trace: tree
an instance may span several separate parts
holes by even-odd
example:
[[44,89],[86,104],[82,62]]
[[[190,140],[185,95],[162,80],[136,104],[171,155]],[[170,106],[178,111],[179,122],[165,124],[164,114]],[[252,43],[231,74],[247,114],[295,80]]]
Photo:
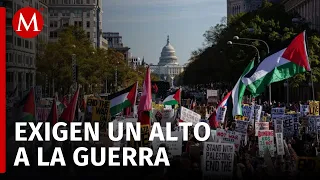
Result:
[[[78,83],[82,85],[84,93],[96,93],[103,92],[103,86],[105,86],[107,81],[107,88],[110,90],[115,91],[115,77],[117,73],[118,86],[123,89],[137,81],[142,81],[145,76],[138,71],[136,71],[129,67],[122,54],[112,49],[105,50],[99,48],[95,49],[83,30],[76,27],[70,26],[60,32],[57,42],[47,43],[44,47],[37,60],[38,80],[46,76],[48,77],[49,82],[55,85],[55,90],[62,94],[70,93],[70,88],[72,84],[72,57],[76,58],[78,69]],[[44,84],[44,80],[40,81],[43,86]]]
[[[299,33],[306,29],[308,36],[308,43],[309,57],[314,74],[313,78],[316,82],[320,77],[319,62],[319,36],[304,23],[298,25],[292,23],[292,19],[298,15],[287,13],[281,5],[273,5],[265,2],[261,8],[252,12],[235,16],[228,19],[228,24],[219,23],[204,33],[206,47],[200,54],[196,54],[196,59],[192,54],[191,59],[193,59],[186,68],[183,79],[183,83],[186,85],[203,84],[214,82],[232,82],[232,85],[237,81],[243,70],[250,60],[254,59],[256,52],[251,47],[247,47],[232,45],[233,46],[227,45],[228,41],[233,40],[233,36],[237,35],[243,37],[265,40],[269,45],[272,53],[283,48]],[[308,80],[308,73],[300,74],[290,80],[290,84],[294,86],[304,83]],[[261,60],[267,56],[267,51],[265,45],[258,42],[244,41],[240,41],[243,43],[252,43],[260,50]]]

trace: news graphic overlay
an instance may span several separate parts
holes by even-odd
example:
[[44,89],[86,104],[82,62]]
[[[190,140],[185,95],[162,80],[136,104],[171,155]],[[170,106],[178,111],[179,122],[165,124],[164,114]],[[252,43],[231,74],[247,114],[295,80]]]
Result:
[[0,7],[0,44],[0,53],[1,57],[0,70],[1,73],[0,78],[0,83],[2,87],[1,89],[0,87],[0,96],[3,98],[0,98],[0,173],[5,173],[6,171],[6,97],[6,59],[6,9],[2,7]]
[[[161,127],[160,122],[155,122],[151,127],[148,125],[142,125],[138,122],[134,123],[136,124],[119,122],[116,126],[114,122],[109,122],[107,135],[111,141],[116,142],[120,141],[124,138],[128,143],[132,140],[141,143],[135,147],[98,147],[77,147],[72,150],[72,157],[74,165],[82,167],[91,164],[97,167],[106,165],[109,166],[159,166],[160,163],[164,163],[165,166],[170,166],[169,154],[181,154],[181,148],[178,148],[179,152],[170,151],[170,148],[178,142],[182,145],[182,141],[188,141],[189,129],[193,124],[185,121],[178,124],[182,128],[182,132],[172,132],[171,122],[166,123],[166,127]],[[37,157],[36,166],[66,166],[71,165],[66,161],[62,148],[57,144],[67,141],[71,143],[76,142],[99,142],[101,133],[99,122],[72,122],[68,123],[64,122],[58,122],[52,126],[51,122],[15,122],[15,142],[32,142],[36,141],[43,142],[56,142],[51,156],[51,160],[47,161],[44,160],[44,147],[38,147],[36,153]],[[198,141],[203,142],[211,137],[209,124],[203,122],[199,122],[194,127],[193,135]],[[28,156],[25,147],[19,147],[15,158],[13,166],[30,166],[31,164]],[[141,146],[147,141],[152,142],[156,140],[154,144],[165,144],[165,147],[155,145],[153,150],[150,146]],[[120,157],[119,153],[122,153],[120,162],[116,162]],[[151,132],[146,134],[146,129]],[[136,158],[138,155],[138,161]]]
[[41,14],[37,9],[30,7],[24,7],[26,8],[22,8],[15,13],[12,20],[12,25],[13,29],[16,33],[18,35],[23,38],[33,38],[40,34],[43,28],[44,22],[43,18]]

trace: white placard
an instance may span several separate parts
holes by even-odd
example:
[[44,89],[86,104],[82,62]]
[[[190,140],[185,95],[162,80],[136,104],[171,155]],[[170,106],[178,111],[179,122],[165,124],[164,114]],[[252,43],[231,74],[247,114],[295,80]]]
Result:
[[227,112],[227,107],[219,107],[217,110],[216,116],[216,120],[223,123],[225,118],[226,110]]
[[274,129],[275,133],[282,133],[283,131],[283,117],[282,116],[280,117],[281,116],[277,117],[274,119]]
[[232,177],[233,173],[235,148],[233,144],[223,143],[205,142],[204,145],[203,153],[202,170],[204,176],[211,176],[218,179],[222,177]]
[[274,145],[274,138],[273,131],[271,130],[262,130],[258,131],[259,155],[260,157],[264,157],[265,148],[266,149],[268,149],[270,153],[271,157],[274,157],[275,148]]
[[181,107],[181,114],[180,119],[185,122],[190,122],[194,125],[198,123],[201,118],[201,115],[197,113],[195,113],[195,112],[184,107]]
[[235,131],[243,134],[247,134],[247,130],[249,123],[249,121],[236,120],[236,124]]
[[281,133],[275,133],[276,138],[277,154],[280,155],[285,155],[284,145],[283,140],[283,134]]
[[235,151],[238,151],[241,143],[242,138],[242,134],[234,131],[232,131],[221,129],[217,129],[216,132],[215,142],[227,143],[231,143],[235,145]]
[[[172,137],[178,137],[178,141],[159,141],[161,140],[157,137],[156,136],[152,142],[152,143],[154,154],[156,154],[161,144],[165,145],[168,149],[168,156],[172,157],[173,156],[180,156],[182,153],[182,136],[183,131],[172,131],[171,134]],[[166,137],[165,129],[166,128],[162,129],[164,134],[164,137]]]
[[217,97],[218,95],[218,90],[213,90],[207,89],[207,99],[210,97]]
[[255,125],[255,136],[258,136],[258,131],[263,130],[269,130],[269,122],[256,122]]
[[255,105],[254,114],[252,117],[253,117],[251,121],[253,122],[254,120],[253,118],[255,117],[255,121],[258,122],[260,122],[261,118],[262,110],[262,106],[260,105]]

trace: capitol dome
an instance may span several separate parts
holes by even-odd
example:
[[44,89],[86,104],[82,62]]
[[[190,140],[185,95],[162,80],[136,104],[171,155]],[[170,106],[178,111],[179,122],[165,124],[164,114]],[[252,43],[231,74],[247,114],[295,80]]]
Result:
[[168,35],[167,40],[167,44],[162,48],[161,57],[160,56],[158,65],[160,66],[171,65],[179,65],[177,61],[178,59],[176,55],[175,56],[175,51],[174,47],[170,44],[169,37]]

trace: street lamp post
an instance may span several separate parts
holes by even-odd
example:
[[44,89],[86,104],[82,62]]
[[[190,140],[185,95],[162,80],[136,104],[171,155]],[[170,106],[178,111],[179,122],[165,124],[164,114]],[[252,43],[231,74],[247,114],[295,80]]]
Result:
[[249,44],[237,43],[231,42],[233,41],[228,41],[227,44],[230,45],[235,45],[244,46],[251,47],[255,49],[257,54],[257,62],[260,63],[260,55],[259,51],[256,46]]
[[[236,40],[242,40],[257,41],[262,43],[266,46],[267,50],[267,54],[271,53],[270,52],[270,50],[269,46],[266,41],[259,39],[245,38],[241,38],[238,36],[234,36],[233,39]],[[271,83],[269,86],[269,103],[273,102],[272,101],[272,92]]]
[[[255,46],[250,44],[236,43],[231,42],[233,41],[228,41],[227,44],[230,45],[234,45],[245,46],[254,48],[257,54],[257,60],[259,64],[260,62],[260,54],[258,48]],[[254,133],[255,131],[255,126],[256,118],[255,103],[253,103],[254,115],[254,123],[253,121]]]

